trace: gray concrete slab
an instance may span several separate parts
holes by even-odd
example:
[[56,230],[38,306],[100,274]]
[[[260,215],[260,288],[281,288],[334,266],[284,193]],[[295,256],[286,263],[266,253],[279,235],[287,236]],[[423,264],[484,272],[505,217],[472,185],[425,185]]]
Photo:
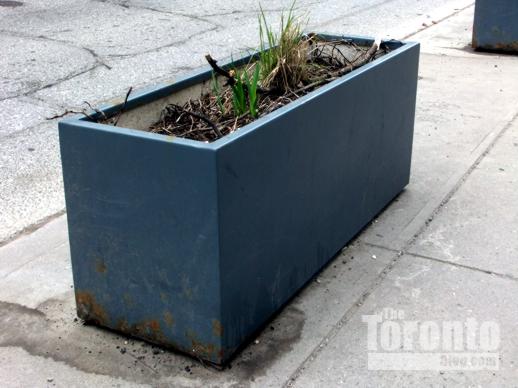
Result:
[[[252,0],[231,0],[219,3],[214,3],[209,1],[197,3],[195,7],[190,3],[186,2],[178,3],[173,3],[167,0],[154,0],[150,1],[144,0],[108,0],[108,2],[125,6],[143,9],[151,9],[174,14],[180,14],[203,18],[215,16],[238,15],[248,15],[257,20],[257,14],[260,5],[265,12],[280,12],[289,9],[293,1],[287,0],[267,0],[259,2]],[[297,9],[302,9],[319,4],[323,5],[326,2],[318,2],[314,0],[301,0],[296,3]],[[223,26],[225,23],[218,23]]]
[[[125,95],[131,85],[136,89],[162,82],[167,79],[172,81],[178,74],[184,74],[197,67],[204,65],[204,56],[207,52],[205,47],[191,48],[189,44],[184,43],[150,52],[137,55],[126,58],[112,58],[105,61],[109,68],[105,66],[99,66],[87,73],[80,75],[59,83],[51,87],[40,90],[34,93],[34,97],[54,104],[77,108],[85,105],[84,100],[94,104],[114,98],[120,98]],[[219,49],[212,50],[215,56],[221,56],[225,57],[230,55],[230,51]]]
[[65,215],[52,220],[36,230],[0,248],[2,255],[0,274],[0,279],[3,279],[11,273],[16,271],[20,268],[33,260],[38,258],[68,243],[66,216]]
[[[3,54],[0,58],[0,100],[26,94],[92,69],[97,62],[90,52],[66,43],[53,41],[36,36],[26,36],[24,31],[27,25],[18,21],[18,25],[22,34],[14,34],[10,32],[0,32],[0,45]],[[1,18],[1,28],[5,28],[4,23],[6,18]]]
[[66,5],[72,2],[69,0],[55,0],[50,3],[46,0],[27,0],[23,1],[18,1],[18,4],[13,4],[5,6],[0,7],[0,18],[9,18],[11,17],[29,13],[33,14],[50,9],[57,9],[62,8]]
[[155,50],[162,47],[181,43],[213,27],[212,23],[179,15],[164,14],[155,11],[115,5],[108,2],[94,1],[90,2],[80,1],[73,1],[64,6],[53,6],[42,9],[37,12],[29,12],[2,18],[2,28],[7,31],[21,33],[32,36],[39,36],[53,41],[67,42],[76,46],[93,50],[97,55],[109,57],[131,55]]
[[62,112],[62,108],[50,104],[30,97],[19,97],[0,100],[0,138],[7,136],[25,129],[33,127],[44,122],[46,118],[53,116],[58,111]]
[[34,356],[28,352],[18,347],[2,347],[0,350],[0,365],[11,373],[2,375],[2,385],[8,387],[65,387],[70,388],[83,387],[86,381],[91,386],[102,388],[125,387],[132,388],[142,387],[146,385],[132,383],[119,378],[113,378],[108,376],[89,374],[60,362],[56,362],[46,357]]
[[0,237],[8,238],[27,226],[27,220],[29,219],[36,223],[64,209],[64,201],[57,129],[56,121],[49,121],[43,125],[39,125],[13,134],[0,140],[0,163],[2,167],[0,171]]
[[[48,250],[38,256],[32,257],[25,263],[17,263],[17,268],[7,273],[1,278],[2,284],[0,291],[0,301],[26,306],[30,308],[35,308],[50,299],[59,298],[64,294],[69,293],[73,286],[71,266],[70,260],[65,260],[70,256],[68,255],[69,249],[68,242],[64,242],[53,249]],[[7,256],[6,260],[12,262],[14,258]]]
[[[349,386],[368,386],[385,387],[408,386],[476,386],[509,387],[515,386],[518,379],[518,340],[515,334],[515,323],[518,318],[518,302],[515,296],[518,291],[518,285],[516,281],[471,270],[410,256],[404,256],[346,325],[334,336],[329,338],[327,348],[314,354],[315,360],[297,374],[293,387]],[[397,324],[402,328],[402,321],[433,321],[441,328],[444,321],[455,321],[465,323],[468,318],[476,319],[480,323],[484,321],[495,321],[500,327],[500,345],[496,351],[500,360],[499,370],[461,371],[448,371],[446,362],[443,369],[428,371],[384,371],[368,369],[367,324],[362,321],[362,316],[378,314],[385,308],[404,311],[404,319]],[[395,352],[423,351],[417,334],[409,341],[414,350],[399,349]],[[432,333],[431,338],[442,344],[441,331]],[[381,334],[378,332],[377,351],[386,352],[381,346]],[[461,337],[463,347],[467,348],[467,334]],[[439,345],[435,351],[441,353],[449,352]]]
[[436,27],[433,26],[413,36],[423,43],[422,48],[426,53],[441,54],[445,54],[449,56],[472,56],[476,57],[482,55],[471,50],[472,26],[474,18],[474,7],[470,7],[460,12],[453,18],[446,20]]
[[518,119],[513,124],[496,145],[472,173],[460,189],[448,202],[434,219],[427,230],[410,249],[411,252],[514,277],[518,280],[518,212],[514,209],[518,201]]
[[468,0],[455,0],[451,1],[439,0],[420,2],[408,0],[376,1],[363,2],[362,4],[338,0],[327,0],[324,4],[320,3],[309,8],[312,15],[310,25],[312,29],[316,29],[350,34],[374,36],[381,38],[391,38],[400,39],[425,27],[433,24],[433,21],[437,21],[473,3]]

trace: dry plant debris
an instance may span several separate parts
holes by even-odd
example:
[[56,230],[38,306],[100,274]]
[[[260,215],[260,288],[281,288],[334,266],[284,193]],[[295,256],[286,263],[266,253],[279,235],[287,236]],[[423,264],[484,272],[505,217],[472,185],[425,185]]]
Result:
[[[159,120],[149,128],[150,132],[208,142],[212,142],[281,107],[346,74],[388,52],[386,45],[379,49],[376,43],[369,47],[356,45],[352,40],[346,39],[328,40],[316,34],[302,34],[304,22],[294,14],[294,4],[287,14],[281,14],[280,29],[275,33],[268,23],[262,9],[259,16],[259,27],[260,43],[258,53],[252,56],[248,64],[241,66],[220,67],[210,55],[205,56],[213,71],[211,92],[202,95],[196,99],[191,99],[182,105],[171,104],[163,108]],[[116,125],[127,103],[125,103],[117,117],[104,120],[104,123]],[[131,90],[126,94],[126,101]]]
[[[252,115],[249,110],[240,111],[237,115],[234,106],[235,93],[232,86],[236,83],[236,71],[226,71],[220,68],[214,60],[209,56],[206,57],[216,73],[224,77],[226,81],[224,85],[214,85],[217,81],[213,80],[213,92],[202,95],[197,99],[192,99],[181,105],[172,104],[165,107],[158,122],[149,129],[151,132],[180,137],[201,141],[211,142],[231,133],[251,122],[311,92],[319,87],[340,77],[386,53],[387,49],[378,50],[377,44],[370,47],[361,47],[348,40],[339,40],[331,41],[319,40],[316,35],[309,35],[303,40],[307,56],[304,65],[303,77],[298,71],[294,79],[298,79],[298,83],[287,82],[287,70],[282,66],[276,67],[275,75],[280,75],[276,81],[274,75],[269,76],[266,82],[261,82],[257,89],[257,116]],[[258,61],[249,64],[241,71],[251,74],[255,71]],[[244,94],[248,93],[245,87]]]

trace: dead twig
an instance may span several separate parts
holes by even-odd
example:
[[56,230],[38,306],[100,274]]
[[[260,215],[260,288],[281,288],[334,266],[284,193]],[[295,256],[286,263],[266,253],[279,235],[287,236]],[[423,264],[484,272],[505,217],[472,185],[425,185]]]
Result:
[[174,104],[170,105],[175,109],[188,115],[199,119],[203,121],[209,125],[212,128],[219,138],[223,136],[220,130],[216,124],[209,119],[209,118],[202,114],[187,110],[178,105]]
[[217,61],[212,58],[210,54],[207,54],[205,57],[207,61],[214,71],[227,79],[227,84],[231,86],[235,86],[236,82],[235,78],[229,72],[217,65]]
[[84,101],[84,102],[90,109],[91,110],[95,112],[105,120],[108,120],[108,118],[103,111],[101,111],[98,109],[93,107],[88,101]]
[[116,126],[117,126],[118,123],[120,118],[125,110],[127,103],[129,97],[132,91],[132,87],[130,87],[126,94],[124,102],[113,125]]
[[353,64],[354,68],[357,68],[364,65],[372,59],[376,53],[378,49],[378,45],[374,42],[373,44],[361,58]]
[[376,53],[378,48],[375,42],[364,54],[355,61],[340,69],[336,72],[325,78],[313,82],[305,86],[294,91],[294,93],[299,93],[314,88],[323,84],[328,83],[366,64],[373,58]]
[[298,89],[293,92],[293,93],[297,94],[317,87],[326,83],[328,83],[338,78],[339,77],[328,77],[330,78],[321,79],[317,81],[313,82]]
[[86,114],[86,110],[78,111],[72,110],[68,110],[68,109],[63,112],[64,113],[53,115],[55,116],[47,117],[46,116],[45,120],[53,120],[59,118],[61,118],[69,114],[82,114],[86,116],[88,118],[92,120],[94,120],[94,118],[87,113]]
[[[236,80],[232,73],[224,69],[217,65],[217,61],[212,58],[210,54],[207,54],[205,57],[207,61],[214,71],[216,73],[227,79],[226,84],[232,87],[236,84]],[[258,85],[256,91],[258,93],[266,94],[267,93],[274,92],[274,89],[264,88]],[[243,84],[243,88],[247,89],[247,85]]]

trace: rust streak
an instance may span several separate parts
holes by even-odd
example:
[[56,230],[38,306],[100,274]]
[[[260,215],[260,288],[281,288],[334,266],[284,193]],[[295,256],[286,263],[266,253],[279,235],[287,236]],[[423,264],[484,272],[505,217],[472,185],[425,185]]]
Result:
[[164,314],[164,319],[167,325],[168,326],[170,327],[174,325],[174,319],[172,314],[168,311],[164,311],[163,316]]
[[162,331],[158,320],[146,320],[148,321],[143,321],[131,326],[129,333],[151,341],[160,343],[167,344],[169,341]]
[[518,51],[518,41],[510,41],[512,42],[504,43],[497,43],[495,44],[495,48],[499,50]]
[[213,319],[212,322],[212,331],[214,336],[217,337],[221,337],[223,333],[223,327],[220,321],[216,319]]
[[99,258],[97,258],[96,261],[96,272],[103,274],[107,272],[107,268],[103,259]]
[[220,355],[220,349],[215,345],[211,343],[205,344],[199,341],[196,336],[192,331],[187,331],[186,336],[191,340],[191,353],[200,358],[205,359],[219,359]]
[[95,297],[91,294],[89,292],[76,290],[75,294],[77,307],[77,311],[80,318],[84,319],[86,321],[92,321],[100,325],[107,326],[109,322],[108,315],[104,309],[101,305],[97,303]]

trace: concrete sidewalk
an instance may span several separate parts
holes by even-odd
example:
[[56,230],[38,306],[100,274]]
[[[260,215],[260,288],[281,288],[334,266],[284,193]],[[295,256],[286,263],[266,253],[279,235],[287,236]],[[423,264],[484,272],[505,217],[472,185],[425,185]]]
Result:
[[[450,386],[518,386],[518,338],[515,334],[518,309],[518,57],[473,53],[469,47],[473,14],[472,6],[410,37],[422,43],[422,49],[411,183],[404,192],[271,322],[261,334],[236,357],[230,370],[216,371],[186,357],[157,349],[142,342],[81,324],[75,316],[65,216],[59,217],[33,232],[18,238],[0,248],[0,374],[3,386],[225,386]],[[389,315],[397,312],[402,320],[391,322],[433,322],[440,326],[443,322],[493,321],[499,329],[500,342],[495,350],[497,367],[479,364],[464,370],[448,358],[437,365],[420,363],[413,367],[433,370],[414,371],[396,367],[394,371],[375,370],[366,319],[383,311]],[[392,349],[389,353],[405,352],[411,356],[403,366],[409,367],[417,352]],[[440,333],[433,333],[428,340],[444,344]],[[460,341],[470,342],[469,334]],[[377,347],[384,348],[383,337]]]

